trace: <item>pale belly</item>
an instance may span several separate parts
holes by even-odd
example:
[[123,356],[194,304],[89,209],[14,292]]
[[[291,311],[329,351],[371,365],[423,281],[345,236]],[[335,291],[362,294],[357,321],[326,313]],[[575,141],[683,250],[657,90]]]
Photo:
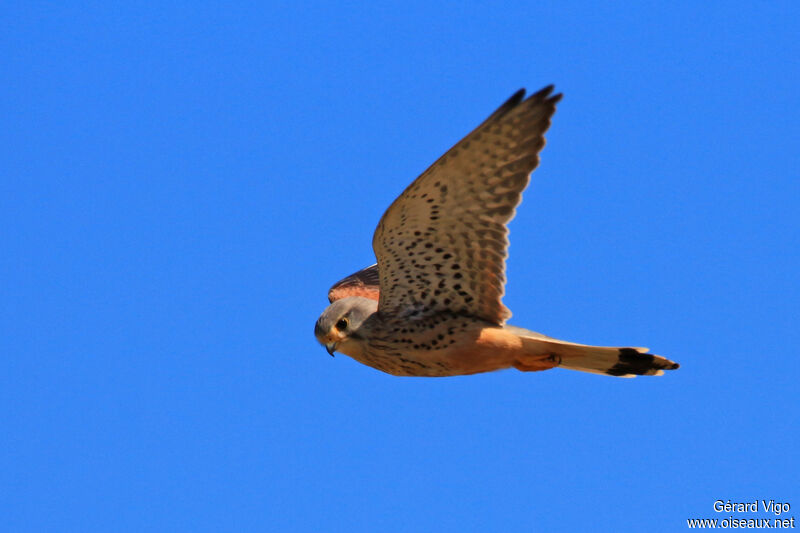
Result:
[[512,367],[519,360],[523,347],[522,340],[515,334],[496,326],[490,326],[459,318],[451,323],[438,324],[429,331],[407,333],[399,332],[392,340],[362,344],[348,343],[338,348],[344,353],[364,364],[393,375],[438,377],[464,375],[493,371]]

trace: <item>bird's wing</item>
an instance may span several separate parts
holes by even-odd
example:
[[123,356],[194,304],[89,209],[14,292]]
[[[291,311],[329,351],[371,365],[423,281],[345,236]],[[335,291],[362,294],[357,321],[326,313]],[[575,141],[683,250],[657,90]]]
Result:
[[334,284],[330,289],[328,293],[328,298],[331,303],[342,298],[353,296],[359,296],[369,298],[375,300],[379,300],[379,280],[377,263],[348,276]]
[[553,87],[549,86],[525,99],[523,89],[517,92],[478,127],[448,151],[410,185],[385,212],[374,234],[373,247],[377,258],[380,281],[379,312],[402,316],[416,316],[445,311],[468,314],[501,325],[511,314],[502,303],[508,242],[506,225],[513,217],[531,173],[538,164],[538,153],[545,144],[544,136],[561,95],[551,95]]

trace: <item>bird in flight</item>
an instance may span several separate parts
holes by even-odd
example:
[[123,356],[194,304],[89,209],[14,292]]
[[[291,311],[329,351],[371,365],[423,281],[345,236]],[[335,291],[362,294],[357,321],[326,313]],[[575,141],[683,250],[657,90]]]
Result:
[[566,342],[505,323],[512,313],[502,304],[508,243],[507,223],[512,219],[545,141],[544,136],[561,95],[548,86],[525,99],[525,90],[518,91],[466,137],[449,150],[406,188],[384,213],[372,238],[377,263],[339,281],[328,292],[330,303],[315,324],[315,336],[332,356],[336,350],[378,370],[400,376],[455,376],[513,368],[523,371],[540,371],[557,367],[612,376],[659,375],[679,367],[677,363],[649,352],[647,348],[593,346]]

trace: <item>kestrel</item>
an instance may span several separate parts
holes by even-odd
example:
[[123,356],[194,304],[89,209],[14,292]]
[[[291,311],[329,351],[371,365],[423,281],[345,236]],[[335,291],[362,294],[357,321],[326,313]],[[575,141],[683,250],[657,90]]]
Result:
[[511,315],[501,300],[504,293],[508,224],[538,162],[538,154],[545,143],[544,136],[561,95],[552,95],[552,85],[526,98],[524,89],[517,92],[474,130],[429,167],[393,202],[380,220],[372,241],[377,263],[336,283],[329,292],[330,304],[315,324],[315,335],[331,355],[337,350],[371,367],[397,376],[448,376],[472,374],[514,367],[522,371],[538,371],[558,367],[612,376],[657,375],[680,366],[643,348],[590,346],[563,341],[504,323]]

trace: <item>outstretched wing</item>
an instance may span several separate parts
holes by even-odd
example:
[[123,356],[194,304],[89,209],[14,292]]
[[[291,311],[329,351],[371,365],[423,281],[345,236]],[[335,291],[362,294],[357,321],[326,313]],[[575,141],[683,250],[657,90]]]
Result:
[[359,296],[369,298],[375,300],[379,300],[379,283],[378,266],[375,264],[350,275],[334,284],[329,290],[328,295],[330,303],[342,298],[353,296]]
[[545,144],[544,136],[561,95],[550,96],[554,87],[550,86],[525,99],[521,89],[479,126],[446,153],[421,175],[395,200],[382,217],[373,237],[373,247],[377,258],[380,281],[379,311],[398,316],[417,316],[446,311],[468,314],[501,325],[511,314],[502,303],[508,242],[506,223],[513,217],[531,173],[538,164],[538,153]]

